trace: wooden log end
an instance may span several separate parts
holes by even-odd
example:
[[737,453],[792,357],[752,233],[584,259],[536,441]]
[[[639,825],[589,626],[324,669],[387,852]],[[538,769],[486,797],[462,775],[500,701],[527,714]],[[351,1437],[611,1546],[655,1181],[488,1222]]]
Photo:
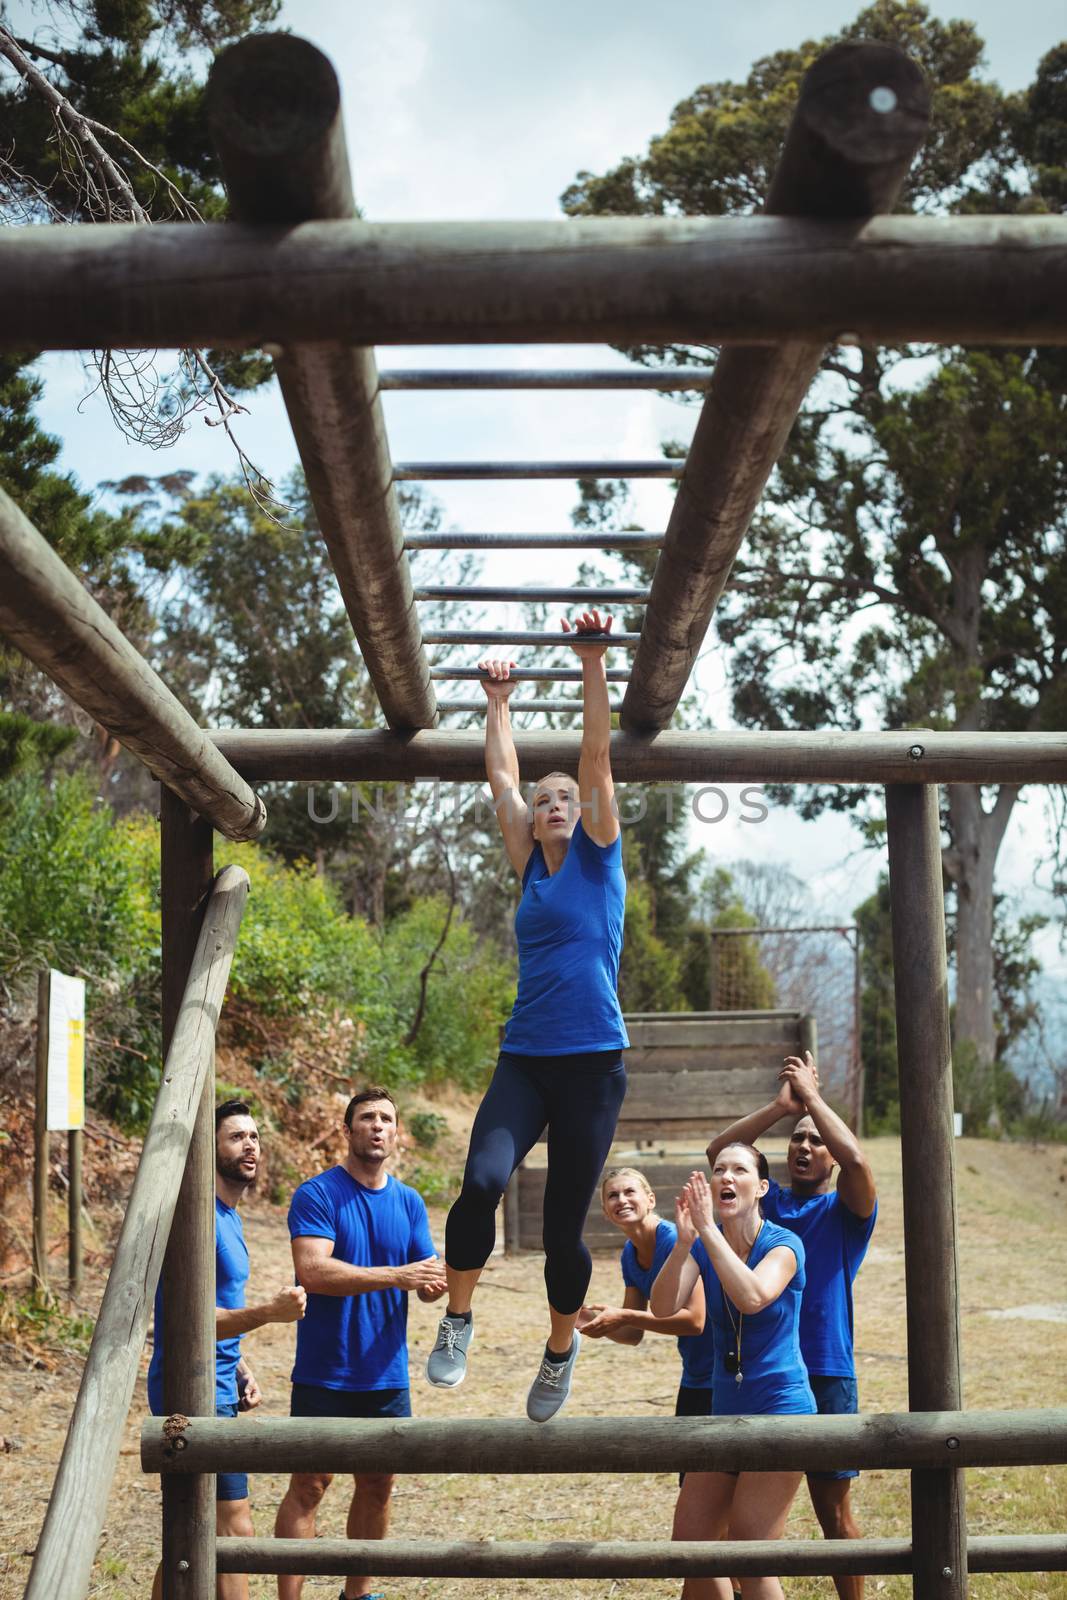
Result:
[[220,158],[230,196],[232,217],[247,221],[284,224],[353,215],[354,205],[341,120],[341,92],[337,73],[327,56],[309,41],[286,33],[251,34],[225,49],[214,62],[209,76],[205,102],[209,129]]
[[896,46],[869,40],[841,41],[822,54],[805,74],[793,120],[765,208],[773,214],[843,219],[865,217],[891,208],[906,171],[928,132],[931,110],[931,91],[927,78],[916,62]]

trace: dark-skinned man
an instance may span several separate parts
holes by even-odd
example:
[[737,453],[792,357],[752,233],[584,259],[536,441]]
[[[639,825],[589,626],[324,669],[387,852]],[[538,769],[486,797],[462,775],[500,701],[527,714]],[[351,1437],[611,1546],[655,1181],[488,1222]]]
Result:
[[[714,1137],[707,1149],[712,1167],[720,1150],[737,1140],[751,1144],[784,1117],[798,1117],[788,1147],[789,1186],[784,1188],[772,1180],[762,1206],[766,1218],[799,1234],[805,1246],[807,1279],[800,1315],[800,1346],[818,1408],[821,1414],[856,1413],[858,1402],[854,1360],[852,1284],[865,1255],[877,1217],[877,1195],[871,1167],[855,1135],[822,1097],[813,1057],[788,1056],[779,1075],[780,1089],[775,1099]],[[825,1538],[853,1539],[862,1537],[852,1511],[850,1489],[855,1470],[807,1474],[812,1503]],[[834,1577],[839,1600],[862,1600],[865,1580],[857,1574]]]

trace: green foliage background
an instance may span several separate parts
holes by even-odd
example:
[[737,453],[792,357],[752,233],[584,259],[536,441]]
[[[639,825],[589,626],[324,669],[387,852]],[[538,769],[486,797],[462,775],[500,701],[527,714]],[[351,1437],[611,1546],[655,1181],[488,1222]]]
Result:
[[[343,1017],[351,1026],[351,1071],[395,1086],[441,1083],[477,1088],[495,1061],[499,1031],[515,989],[512,960],[484,942],[458,910],[430,979],[426,1012],[414,1042],[405,1042],[417,1004],[419,973],[441,932],[448,906],[440,896],[417,897],[381,930],[346,912],[335,886],[305,862],[288,865],[258,845],[222,845],[215,865],[238,864],[248,873],[252,888],[235,954],[224,1024],[266,1072],[285,1066],[286,1023],[312,1032]],[[159,1077],[159,988],[160,944],[158,824],[143,813],[117,820],[81,775],[61,775],[50,781],[25,771],[0,783],[0,977],[9,1003],[28,1002],[39,968],[48,964],[86,978],[91,1063],[90,1095],[94,1104],[130,1128],[145,1124]]]

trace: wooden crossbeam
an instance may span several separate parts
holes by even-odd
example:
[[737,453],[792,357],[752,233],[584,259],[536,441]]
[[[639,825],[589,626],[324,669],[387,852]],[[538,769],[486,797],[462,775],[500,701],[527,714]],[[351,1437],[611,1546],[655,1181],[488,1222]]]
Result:
[[0,631],[96,721],[143,762],[157,778],[231,840],[256,838],[263,828],[266,814],[262,801],[213,746],[211,740],[8,495],[0,489]]
[[0,349],[212,346],[237,348],[317,342],[361,345],[559,343],[779,345],[784,340],[1054,345],[1067,344],[1067,314],[1062,289],[1067,263],[1067,216],[878,217],[864,224],[757,215],[735,218],[580,219],[566,222],[388,223],[325,221],[278,228],[194,224],[41,226],[0,229]]
[[[696,784],[796,782],[819,783],[1067,783],[1067,734],[757,732],[666,732],[649,739],[616,732],[611,741],[612,772],[618,781]],[[216,746],[251,781],[331,782],[398,781],[439,778],[451,781],[484,782],[484,736],[481,730],[425,731],[404,739],[386,730],[242,730],[214,730]],[[523,778],[532,781],[551,770],[577,771],[581,736],[575,732],[518,732],[515,742]],[[515,678],[577,681],[581,669],[518,670]],[[477,669],[445,669],[440,676],[478,678]]]
[[[682,696],[749,523],[822,358],[824,341],[807,337],[772,350],[728,349],[721,353],[699,417],[666,532],[620,717],[622,728],[635,733],[667,728]],[[847,222],[856,228],[872,214],[889,209],[927,129],[930,105],[930,90],[921,69],[896,47],[870,42],[844,42],[825,52],[806,73],[766,204],[767,213]]]
[[[671,1578],[749,1575],[909,1574],[914,1570],[911,1542],[905,1539],[698,1541],[475,1540],[413,1540],[356,1541],[321,1538],[311,1540],[222,1538],[217,1542],[219,1572],[339,1575],[372,1569],[382,1576],[550,1579],[559,1578]],[[1004,1535],[971,1538],[967,1546],[967,1568],[970,1573],[1067,1571],[1067,1538],[1057,1535]]]
[[368,1421],[355,1430],[342,1419],[258,1418],[237,1428],[213,1417],[189,1418],[181,1429],[166,1429],[162,1418],[145,1419],[141,1431],[141,1464],[144,1471],[183,1474],[209,1471],[529,1474],[586,1472],[623,1473],[717,1470],[764,1471],[924,1467],[940,1469],[997,1465],[1052,1465],[1067,1462],[1067,1407],[1023,1410],[918,1412],[850,1415],[671,1418],[557,1418],[550,1429],[511,1419]]
[[[336,333],[314,348],[289,339],[276,359],[279,381],[319,522],[363,659],[389,725],[402,731],[434,724],[435,697],[414,603],[372,348],[340,345]],[[312,45],[291,35],[250,35],[222,53],[212,68],[207,93],[209,125],[222,166],[233,214],[246,222],[297,224],[317,219],[341,219],[355,215],[341,115],[339,86],[331,63]]]

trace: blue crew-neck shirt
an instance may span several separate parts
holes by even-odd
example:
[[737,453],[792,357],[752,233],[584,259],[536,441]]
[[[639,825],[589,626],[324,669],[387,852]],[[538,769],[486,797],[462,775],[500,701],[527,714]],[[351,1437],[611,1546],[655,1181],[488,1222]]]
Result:
[[[408,1294],[396,1287],[352,1295],[308,1294],[306,1316],[296,1324],[296,1361],[291,1375],[294,1383],[353,1392],[408,1387],[407,1330]],[[423,1199],[416,1191],[390,1175],[381,1189],[370,1189],[353,1178],[341,1164],[306,1181],[294,1193],[287,1220],[291,1237],[319,1237],[334,1241],[333,1258],[360,1267],[400,1266],[436,1255]]]
[[849,1210],[836,1191],[803,1197],[772,1180],[763,1202],[764,1214],[800,1237],[805,1245],[808,1283],[800,1314],[800,1346],[808,1371],[813,1375],[855,1377],[852,1284],[867,1251],[877,1217],[877,1204],[869,1217],[862,1219]]
[[[236,1209],[226,1205],[215,1196],[216,1306],[225,1309],[241,1309],[245,1303],[245,1288],[249,1275],[249,1257],[240,1217]],[[231,1406],[238,1404],[236,1371],[240,1356],[240,1334],[215,1342],[216,1405]],[[163,1395],[164,1344],[163,1335],[163,1303],[161,1282],[156,1292],[154,1320],[154,1346],[148,1374],[149,1405],[154,1414],[162,1414],[164,1406]]]
[[800,1306],[805,1287],[805,1250],[798,1236],[765,1218],[746,1262],[752,1270],[773,1249],[783,1245],[793,1253],[798,1264],[793,1278],[777,1299],[757,1313],[746,1313],[740,1323],[740,1347],[741,1383],[725,1369],[725,1353],[736,1348],[739,1313],[726,1299],[703,1242],[699,1238],[690,1251],[701,1272],[705,1287],[708,1320],[714,1324],[713,1414],[717,1415],[815,1413],[817,1409],[800,1351],[799,1336]]
[[519,977],[516,1001],[504,1033],[503,1048],[511,1053],[544,1056],[622,1050],[629,1042],[616,993],[622,947],[626,885],[620,837],[605,847],[588,838],[579,818],[558,872],[550,874],[539,842],[535,844],[523,876],[522,897],[514,920],[519,956]]
[[[657,1275],[674,1247],[677,1235],[675,1225],[662,1219],[657,1226],[652,1263],[647,1270],[641,1267],[634,1244],[628,1240],[622,1250],[620,1260],[624,1284],[635,1288],[648,1300]],[[677,1345],[682,1364],[681,1386],[688,1388],[709,1388],[712,1382],[714,1349],[714,1326],[709,1318],[701,1334],[678,1336]]]

